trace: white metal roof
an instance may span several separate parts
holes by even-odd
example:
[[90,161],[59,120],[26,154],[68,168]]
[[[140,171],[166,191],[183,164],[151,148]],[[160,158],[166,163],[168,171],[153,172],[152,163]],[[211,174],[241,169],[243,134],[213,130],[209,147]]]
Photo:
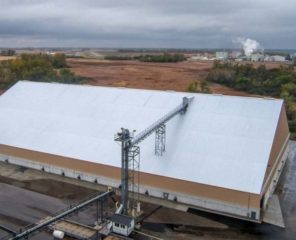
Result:
[[[123,127],[140,132],[181,103],[184,96],[193,95],[188,93],[132,89],[55,84],[51,83],[36,83],[25,81],[20,81],[0,97],[0,143],[12,146],[64,156],[120,167],[121,163],[120,146],[113,139],[115,134]],[[283,101],[282,100],[202,94],[194,94],[195,98],[185,115],[178,115],[167,123],[166,151],[163,157],[154,156],[154,134],[140,144],[141,150],[141,171],[154,174],[237,190],[254,193],[260,193]]]

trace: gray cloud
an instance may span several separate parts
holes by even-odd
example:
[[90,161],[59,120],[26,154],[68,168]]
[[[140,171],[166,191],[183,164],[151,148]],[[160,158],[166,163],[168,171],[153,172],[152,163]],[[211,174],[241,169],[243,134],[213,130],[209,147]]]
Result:
[[296,6],[296,0],[277,1],[273,0],[184,0],[103,0],[42,0],[0,0],[0,47],[38,47],[42,46],[55,47],[168,47],[200,48],[207,47],[235,47],[232,40],[238,37],[248,37],[256,39],[266,48],[296,48],[296,16],[295,12]]

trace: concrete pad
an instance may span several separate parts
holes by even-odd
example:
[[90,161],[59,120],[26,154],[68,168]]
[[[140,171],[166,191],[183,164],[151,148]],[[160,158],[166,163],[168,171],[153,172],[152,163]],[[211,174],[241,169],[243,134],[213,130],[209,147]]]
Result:
[[285,225],[284,221],[280,204],[279,199],[277,195],[273,194],[269,201],[269,202],[266,209],[263,214],[263,222],[267,223],[280,227],[285,228]]

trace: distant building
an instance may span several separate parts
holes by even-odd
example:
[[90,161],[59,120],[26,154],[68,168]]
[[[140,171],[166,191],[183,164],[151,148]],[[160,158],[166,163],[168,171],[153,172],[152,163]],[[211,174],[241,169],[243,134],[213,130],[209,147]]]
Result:
[[246,61],[250,60],[249,57],[245,56],[246,55],[241,55],[241,56],[235,59],[235,61],[239,62],[242,61]]
[[282,62],[286,61],[286,57],[285,56],[276,55],[272,56],[273,60],[273,61],[278,62]]
[[254,53],[256,54],[251,54],[250,59],[251,61],[256,62],[264,61],[264,55],[259,53]]
[[195,56],[191,56],[189,59],[189,61],[194,61],[205,60],[209,60],[207,56],[199,55],[193,55]]
[[216,52],[216,59],[219,60],[224,60],[228,59],[229,55],[229,53],[227,52]]
[[242,56],[242,52],[240,51],[235,51],[231,52],[230,56],[231,58],[236,59]]
[[264,61],[269,62],[269,61],[273,61],[272,56],[269,55],[265,55],[264,57]]
[[286,57],[284,56],[276,55],[272,55],[274,56],[265,56],[264,61],[279,62],[284,62],[286,61]]
[[242,62],[244,60],[241,58],[237,58],[233,60],[236,62]]
[[55,55],[56,53],[55,52],[47,51],[46,54],[49,55]]

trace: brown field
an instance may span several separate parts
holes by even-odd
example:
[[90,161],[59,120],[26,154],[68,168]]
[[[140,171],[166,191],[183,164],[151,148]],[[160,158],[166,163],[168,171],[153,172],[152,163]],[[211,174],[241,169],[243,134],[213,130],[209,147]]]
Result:
[[2,61],[14,59],[17,57],[15,56],[0,56],[0,61]]
[[[132,88],[166,90],[186,91],[189,84],[194,81],[200,81],[206,78],[209,71],[212,67],[213,61],[186,62],[172,63],[151,63],[135,61],[114,61],[93,59],[81,58],[68,58],[67,60],[68,64],[73,72],[78,75],[90,78],[89,84],[101,86],[126,87]],[[218,84],[210,83],[210,89],[212,93],[230,95],[235,95],[244,96],[249,94],[239,91]],[[271,63],[264,63],[268,69],[277,68],[282,64],[280,63],[269,62]],[[15,59],[17,56],[0,56],[0,61]],[[263,63],[251,63],[255,66],[261,65]]]
[[257,67],[263,64],[265,65],[267,69],[271,69],[278,68],[281,66],[288,66],[288,64],[284,62],[283,63],[279,62],[254,62],[256,63],[252,62],[247,62],[252,64],[256,67]]
[[[204,80],[212,66],[212,62],[191,62],[169,63],[149,63],[134,61],[111,61],[88,59],[68,59],[68,63],[72,70],[75,74],[91,78],[91,85],[126,87],[134,88],[151,89],[163,90],[186,91],[188,85],[193,81]],[[211,84],[210,88],[213,93],[232,95],[247,95],[246,93],[240,92],[224,86],[216,84]]]

